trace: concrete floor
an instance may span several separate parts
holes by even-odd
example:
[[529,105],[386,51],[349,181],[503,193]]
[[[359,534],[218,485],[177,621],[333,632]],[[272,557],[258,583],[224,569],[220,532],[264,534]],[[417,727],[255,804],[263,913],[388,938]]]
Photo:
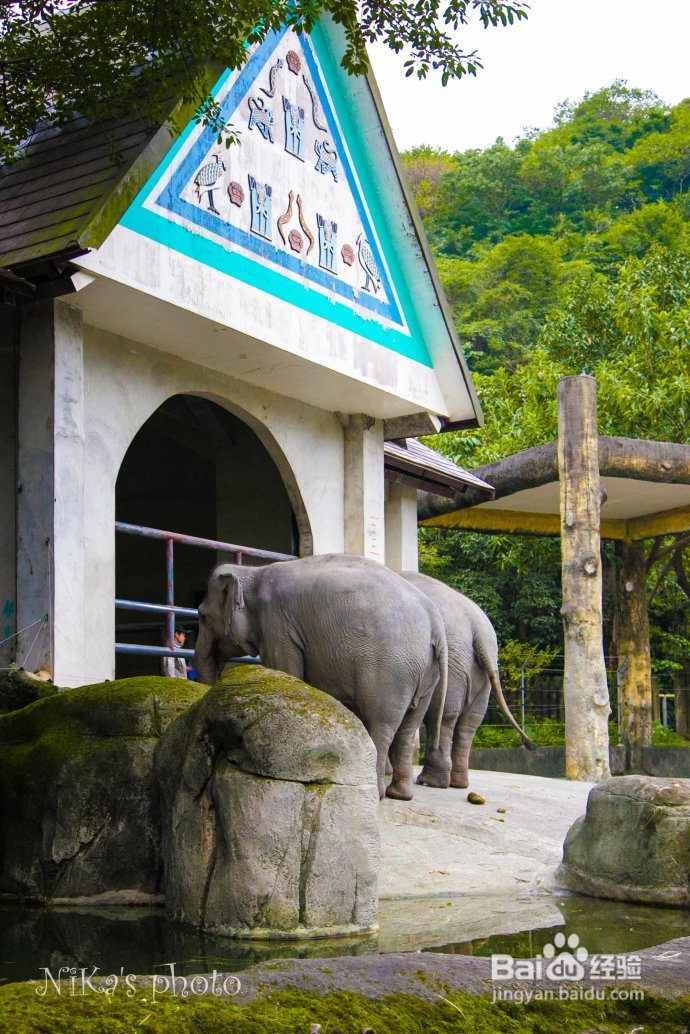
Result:
[[[540,885],[545,873],[561,861],[564,836],[576,818],[584,813],[591,784],[508,773],[472,771],[469,790],[441,790],[416,785],[414,801],[403,803],[385,799],[381,804],[382,863],[380,885],[381,951],[408,950],[420,946],[431,946],[561,924],[557,896]],[[472,805],[466,798],[470,790],[482,795],[486,802],[483,806]]]

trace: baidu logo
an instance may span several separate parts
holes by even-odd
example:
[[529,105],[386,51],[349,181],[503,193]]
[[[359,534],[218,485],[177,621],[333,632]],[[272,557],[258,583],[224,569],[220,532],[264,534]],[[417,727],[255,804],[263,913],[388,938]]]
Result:
[[566,938],[565,934],[560,932],[555,935],[553,943],[547,943],[543,950],[543,958],[549,961],[544,970],[544,977],[549,980],[557,981],[572,980],[582,980],[585,975],[585,963],[589,956],[588,950],[581,944],[578,935],[573,933]]

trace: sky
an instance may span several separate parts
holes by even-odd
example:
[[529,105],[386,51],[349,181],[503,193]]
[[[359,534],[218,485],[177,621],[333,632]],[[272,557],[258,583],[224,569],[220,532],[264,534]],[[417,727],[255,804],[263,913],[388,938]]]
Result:
[[380,45],[372,50],[372,64],[398,148],[403,150],[422,143],[452,151],[487,147],[500,135],[510,144],[527,127],[545,128],[551,123],[555,105],[568,98],[575,100],[620,78],[630,86],[651,89],[670,105],[690,96],[690,0],[530,0],[529,19],[503,29],[472,27],[459,37],[466,52],[477,48],[485,66],[475,76],[465,76],[443,88],[437,73],[422,81],[404,77],[403,58]]

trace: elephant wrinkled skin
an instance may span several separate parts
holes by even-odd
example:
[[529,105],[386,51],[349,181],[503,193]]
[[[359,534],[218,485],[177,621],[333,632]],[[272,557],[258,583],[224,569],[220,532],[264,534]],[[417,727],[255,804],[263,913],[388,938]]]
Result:
[[[428,596],[436,605],[444,621],[448,647],[448,684],[442,719],[439,749],[427,748],[424,767],[417,780],[421,784],[436,787],[466,788],[469,784],[468,763],[473,737],[486,712],[492,687],[504,713],[530,750],[535,747],[512,716],[505,702],[498,673],[498,646],[495,632],[489,618],[472,600],[434,578],[415,572],[402,572],[402,577]],[[427,744],[434,741],[429,736],[429,721],[435,722],[437,701],[432,700],[430,711],[424,720],[427,731]]]
[[[412,757],[415,734],[428,710],[433,741],[437,743],[447,679],[447,647],[443,622],[437,607],[424,594],[378,563],[354,555],[330,554],[254,567],[222,564],[211,575],[207,595],[199,609],[199,632],[194,659],[199,679],[213,684],[224,663],[239,655],[259,655],[267,667],[283,671],[337,698],[360,718],[376,746],[379,794],[408,801],[413,795]],[[394,777],[387,789],[384,784],[385,762],[390,749]]]

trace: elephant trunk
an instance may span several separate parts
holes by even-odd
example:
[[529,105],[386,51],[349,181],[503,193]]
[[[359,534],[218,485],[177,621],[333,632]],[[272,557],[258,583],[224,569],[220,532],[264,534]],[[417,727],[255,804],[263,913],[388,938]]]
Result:
[[497,670],[489,670],[489,679],[501,709],[509,722],[516,730],[519,734],[524,745],[530,750],[537,750],[536,745],[527,735],[513,716],[505,700]]
[[197,682],[212,686],[217,680],[219,673],[216,655],[216,640],[202,621],[199,627],[199,633],[195,647],[194,662]]

